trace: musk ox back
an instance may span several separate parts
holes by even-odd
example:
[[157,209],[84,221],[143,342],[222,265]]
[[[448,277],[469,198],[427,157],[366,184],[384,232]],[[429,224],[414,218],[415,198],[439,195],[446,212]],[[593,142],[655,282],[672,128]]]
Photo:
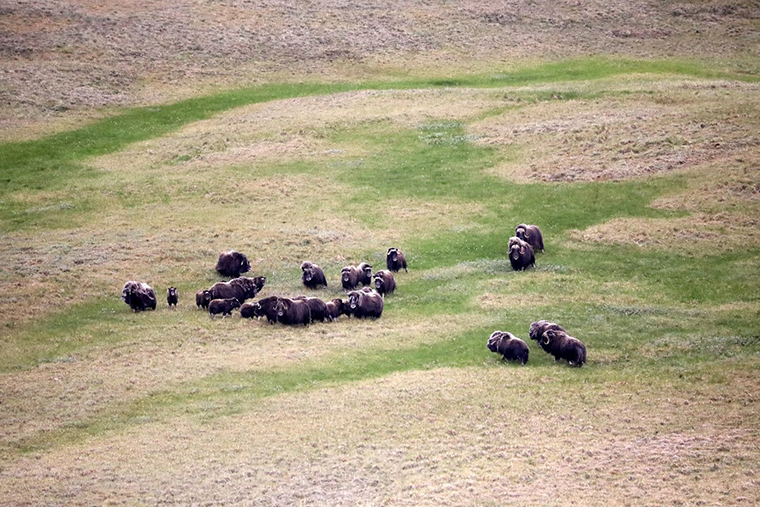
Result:
[[294,299],[305,301],[309,307],[311,314],[311,318],[312,322],[318,321],[323,322],[328,318],[328,311],[326,303],[320,299],[315,297],[300,296]]
[[356,266],[350,265],[342,268],[341,273],[341,283],[344,290],[349,291],[353,290],[357,287],[359,283],[360,271]]
[[373,280],[372,277],[372,265],[365,262],[360,264],[359,264],[358,268],[359,272],[359,283],[365,286],[372,285]]
[[355,290],[348,293],[348,304],[350,314],[358,318],[379,318],[382,314],[384,307],[384,301],[381,295],[374,291]]
[[305,300],[295,300],[287,298],[278,298],[276,305],[277,317],[277,321],[286,325],[303,325],[308,326],[312,320],[310,308]]
[[381,270],[373,275],[376,290],[382,297],[383,295],[393,293],[396,287],[395,280],[393,274],[388,270]]
[[403,268],[405,272],[408,272],[407,267],[407,262],[404,255],[402,251],[395,247],[391,247],[387,250],[386,259],[386,266],[389,271],[393,272],[397,272]]
[[231,297],[232,298],[217,299],[213,299],[209,304],[209,313],[212,318],[221,313],[223,317],[229,315],[231,316],[232,310],[240,307],[240,303],[237,298]]
[[327,282],[323,271],[321,267],[308,261],[304,261],[301,266],[302,272],[302,282],[307,288],[316,289],[323,285],[323,286],[327,287]]
[[534,253],[543,252],[544,250],[543,238],[540,230],[537,226],[533,225],[519,224],[515,229],[515,236],[524,241],[530,244],[534,251]]
[[212,298],[211,297],[209,290],[200,290],[196,292],[196,303],[197,307],[206,310],[208,309],[208,306]]
[[529,338],[534,341],[539,342],[544,332],[548,330],[566,331],[563,327],[558,324],[545,320],[540,320],[531,323],[529,330]]
[[243,273],[250,271],[250,264],[248,258],[243,254],[234,250],[230,250],[232,251],[220,253],[215,270],[224,276],[233,277],[238,277]]
[[518,271],[527,269],[527,268],[535,265],[535,256],[532,247],[526,242],[514,236],[510,238],[508,245],[508,253],[510,262],[513,270]]
[[259,290],[258,286],[254,278],[240,277],[226,282],[216,282],[209,290],[211,299],[222,299],[234,297],[242,304],[247,299],[255,297]]
[[542,334],[539,344],[544,350],[555,357],[555,361],[560,360],[566,360],[572,366],[582,367],[586,360],[586,347],[581,341],[574,337],[570,336],[564,331],[549,329]]
[[529,349],[526,343],[509,332],[495,331],[490,336],[487,343],[487,347],[491,352],[498,353],[502,355],[503,360],[512,360],[520,362],[521,365],[525,365],[528,361]]
[[137,312],[149,309],[155,310],[157,301],[154,290],[146,283],[135,281],[129,281],[124,284],[121,299],[135,312]]

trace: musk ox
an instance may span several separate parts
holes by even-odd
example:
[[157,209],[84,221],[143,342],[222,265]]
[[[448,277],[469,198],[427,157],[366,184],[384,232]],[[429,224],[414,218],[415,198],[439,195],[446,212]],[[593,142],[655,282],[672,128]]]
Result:
[[358,267],[351,265],[342,268],[341,273],[341,283],[344,290],[349,291],[353,290],[358,286],[360,273]]
[[350,314],[358,318],[379,318],[382,314],[384,306],[384,301],[382,296],[378,293],[374,291],[355,290],[348,293],[348,305]]
[[386,259],[386,265],[388,270],[392,272],[397,272],[403,268],[405,272],[408,272],[407,267],[407,263],[404,255],[402,251],[395,247],[391,247],[387,250]]
[[250,305],[249,309],[245,309],[247,314],[243,315],[243,310],[241,306],[241,317],[250,318],[256,317],[257,318],[265,317],[270,324],[274,324],[277,320],[277,313],[276,306],[279,298],[276,296],[271,296],[269,297],[260,299],[260,300],[253,303],[247,303],[242,306]]
[[338,298],[335,298],[330,301],[326,302],[327,316],[330,321],[334,321],[338,319],[341,315],[345,314],[346,309],[346,305],[342,299]]
[[487,348],[492,352],[501,354],[503,360],[514,360],[519,361],[521,365],[525,365],[528,361],[529,349],[526,343],[509,332],[495,331],[490,336],[487,343]]
[[209,290],[211,299],[222,299],[234,297],[242,304],[247,299],[255,297],[259,290],[259,286],[254,278],[240,277],[226,282],[216,282]]
[[540,320],[531,323],[529,330],[529,338],[534,341],[539,342],[544,332],[551,329],[552,330],[561,331],[565,332],[565,329],[561,326],[555,323],[545,320]]
[[276,305],[277,321],[286,325],[303,325],[308,326],[312,320],[311,311],[306,301],[302,300],[295,300],[287,298],[278,298]]
[[210,302],[212,298],[211,297],[209,290],[200,290],[196,292],[196,303],[197,307],[202,309],[207,310]]
[[307,288],[316,289],[321,285],[327,287],[327,282],[323,271],[321,267],[308,261],[304,261],[301,266],[302,272],[302,279],[303,283]]
[[542,235],[540,229],[534,225],[518,224],[515,229],[515,236],[530,244],[535,253],[542,252],[544,251],[544,247]]
[[359,283],[365,286],[372,285],[373,280],[372,279],[372,265],[365,262],[360,264],[359,264],[358,268],[359,272]]
[[246,302],[240,306],[240,314],[241,318],[247,318],[252,319],[256,317],[254,310],[256,303]]
[[178,301],[178,293],[176,287],[169,287],[167,290],[167,301],[169,308],[176,308]]
[[390,271],[386,270],[381,270],[373,275],[374,283],[376,289],[379,294],[384,297],[385,294],[393,293],[396,287],[395,280],[393,275]]
[[514,236],[510,238],[508,245],[508,253],[510,262],[513,270],[518,271],[527,269],[528,267],[535,266],[535,257],[533,249],[530,244]]
[[250,264],[248,258],[243,254],[234,250],[220,253],[215,269],[223,276],[234,277],[238,277],[243,273],[250,271]]
[[586,360],[586,347],[581,341],[574,337],[570,336],[564,331],[549,329],[542,334],[539,344],[544,350],[555,357],[555,361],[562,360],[566,360],[572,366],[582,367]]
[[299,296],[293,299],[305,301],[309,307],[311,314],[311,318],[312,322],[318,321],[323,322],[328,318],[328,311],[326,303],[320,299],[315,297]]
[[157,301],[154,290],[146,283],[135,281],[127,281],[124,286],[121,297],[124,302],[129,305],[133,312],[137,312],[149,309],[155,310]]
[[228,315],[232,315],[232,310],[240,307],[240,303],[238,299],[234,297],[224,298],[212,299],[209,305],[209,313],[212,319],[217,315],[221,313],[223,318]]

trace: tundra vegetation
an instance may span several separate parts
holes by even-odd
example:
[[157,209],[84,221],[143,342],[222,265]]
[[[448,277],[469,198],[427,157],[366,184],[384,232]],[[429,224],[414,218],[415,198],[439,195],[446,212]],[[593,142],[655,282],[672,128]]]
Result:
[[[0,289],[0,426],[0,497],[10,504],[198,503],[295,505],[465,505],[760,504],[760,191],[760,90],[757,62],[740,60],[720,68],[710,61],[609,57],[573,58],[450,75],[439,68],[427,76],[386,73],[382,79],[271,82],[147,106],[107,110],[81,126],[61,126],[46,135],[14,134],[0,148]],[[186,296],[173,311],[132,312],[119,297],[125,280],[137,280],[190,295],[221,280],[213,268],[220,252],[234,247],[249,256],[252,277],[266,276],[266,286],[246,305],[274,295],[293,298],[305,293],[300,265],[305,258],[323,267],[329,285],[315,294],[325,301],[346,296],[338,280],[342,266],[361,260],[381,268],[390,244],[403,249],[410,269],[395,274],[396,290],[385,297],[382,317],[290,326],[238,317],[212,320]],[[554,321],[585,344],[588,354],[584,368],[572,368],[543,352],[527,335],[531,321]],[[533,269],[513,272],[506,254],[507,242],[520,222],[540,226],[546,248]],[[523,368],[488,351],[486,342],[496,328],[527,342],[531,359]]]

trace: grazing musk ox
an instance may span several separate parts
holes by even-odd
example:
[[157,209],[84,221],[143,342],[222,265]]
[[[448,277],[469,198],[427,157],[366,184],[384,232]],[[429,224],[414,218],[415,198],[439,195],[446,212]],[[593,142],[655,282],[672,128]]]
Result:
[[372,265],[365,262],[359,264],[358,268],[360,273],[358,282],[365,286],[372,285]]
[[490,336],[487,343],[487,348],[492,352],[502,354],[502,360],[514,360],[519,361],[521,365],[525,365],[528,361],[529,349],[526,343],[509,332],[495,331]]
[[223,276],[234,277],[238,277],[243,273],[250,271],[250,264],[248,258],[243,254],[234,250],[220,253],[215,269]]
[[544,251],[544,247],[542,235],[540,229],[534,225],[518,224],[515,229],[515,236],[528,243],[531,245],[535,253],[542,252]]
[[374,291],[355,290],[348,293],[349,302],[348,303],[350,314],[358,318],[365,318],[370,317],[375,318],[379,318],[382,314],[384,306],[384,301],[381,295]]
[[277,321],[286,325],[303,325],[308,326],[312,320],[311,311],[305,300],[295,300],[287,298],[278,298],[276,305],[277,317]]
[[395,280],[393,275],[390,271],[386,270],[381,270],[373,275],[375,287],[377,291],[383,298],[385,294],[393,293],[396,287]]
[[320,299],[315,297],[303,296],[299,296],[293,299],[305,301],[309,307],[311,314],[311,318],[312,322],[318,321],[323,322],[328,318],[328,311],[326,303]]
[[349,291],[354,290],[358,286],[360,273],[357,267],[352,265],[348,265],[350,266],[343,267],[341,271],[341,283],[344,290]]
[[232,315],[232,310],[240,307],[240,303],[238,299],[234,297],[222,298],[213,299],[209,304],[209,313],[212,319],[217,315],[221,313],[223,318],[228,315]]
[[388,270],[392,272],[397,272],[403,268],[405,272],[408,272],[407,267],[407,263],[404,255],[402,251],[395,247],[391,247],[387,250],[386,259],[386,265]]
[[304,261],[301,266],[302,272],[302,279],[303,283],[307,288],[316,289],[321,285],[327,286],[328,285],[323,271],[321,267],[308,261]]
[[167,290],[167,301],[169,308],[176,308],[178,301],[178,293],[176,287],[169,287]]
[[552,329],[549,329],[542,334],[539,344],[544,350],[555,357],[555,361],[562,360],[566,360],[572,366],[582,367],[586,360],[586,347],[580,340],[567,334],[566,332]]
[[124,286],[121,297],[124,302],[129,305],[133,312],[137,312],[149,309],[156,310],[156,296],[154,290],[146,283],[135,281],[127,281]]
[[212,298],[211,297],[209,290],[200,290],[196,292],[196,303],[197,307],[202,309],[207,310],[210,302]]
[[508,253],[510,262],[513,270],[518,271],[527,269],[528,267],[535,266],[535,257],[533,249],[530,244],[514,236],[510,238],[508,245]]
[[240,277],[226,282],[216,282],[209,290],[211,299],[223,299],[233,297],[237,298],[241,304],[247,299],[255,297],[259,290],[259,285],[255,278]]
[[330,321],[334,321],[338,319],[341,315],[345,314],[346,310],[346,305],[342,299],[338,298],[334,298],[326,303],[327,312],[327,316]]

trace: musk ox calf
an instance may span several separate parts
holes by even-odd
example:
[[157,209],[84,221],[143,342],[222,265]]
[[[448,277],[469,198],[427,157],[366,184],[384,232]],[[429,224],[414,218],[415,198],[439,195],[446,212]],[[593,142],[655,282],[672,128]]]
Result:
[[169,287],[167,290],[167,301],[169,308],[176,308],[178,301],[178,293],[176,287]]
[[228,315],[232,315],[232,310],[240,307],[240,303],[238,299],[236,297],[213,299],[209,304],[209,313],[212,319],[217,315],[221,313],[223,318]]
[[534,225],[518,224],[515,229],[515,236],[524,241],[530,244],[534,251],[534,253],[543,252],[544,250],[543,238],[540,229]]
[[303,325],[308,326],[312,320],[311,311],[309,306],[305,300],[297,300],[286,298],[278,298],[276,305],[277,321],[286,325]]
[[382,314],[384,306],[384,301],[382,296],[378,293],[374,291],[356,290],[348,293],[348,305],[350,314],[358,318],[379,318]]
[[586,347],[581,341],[574,337],[568,335],[566,332],[553,329],[549,329],[542,334],[539,344],[544,350],[555,357],[555,361],[562,360],[566,360],[572,366],[582,367],[586,360]]
[[323,271],[321,267],[308,261],[304,261],[301,266],[302,272],[302,279],[303,283],[307,288],[316,289],[320,286],[328,287],[328,285]]
[[133,312],[137,312],[149,309],[155,310],[157,301],[154,290],[146,283],[135,281],[127,281],[124,286],[121,297],[124,302],[129,305]]
[[309,307],[311,314],[311,318],[312,322],[318,321],[323,322],[328,318],[328,311],[326,303],[320,299],[315,297],[299,296],[293,299],[305,301]]
[[207,310],[210,302],[212,298],[211,297],[209,290],[200,290],[196,292],[196,303],[197,307],[202,309]]
[[258,318],[265,317],[270,324],[274,324],[277,320],[277,313],[276,306],[279,298],[276,296],[271,296],[269,297],[260,299],[259,301],[252,303],[246,303],[241,306],[241,317],[246,318]]
[[240,277],[226,282],[216,282],[209,290],[211,299],[224,299],[234,297],[242,304],[247,299],[255,297],[264,283],[264,277],[251,278],[245,277]]
[[326,302],[327,313],[327,317],[330,321],[334,321],[338,319],[341,315],[345,314],[346,310],[346,305],[342,299],[338,298],[335,298],[330,301]]
[[533,249],[530,244],[514,236],[510,238],[508,245],[508,253],[510,262],[513,270],[518,271],[527,269],[529,267],[535,266],[535,257]]
[[373,280],[372,279],[372,265],[365,262],[360,264],[359,264],[358,268],[359,272],[359,282],[364,286],[372,285]]
[[525,365],[528,361],[529,349],[526,343],[509,332],[495,331],[490,336],[487,343],[487,348],[492,352],[501,354],[503,360],[514,360],[519,361],[521,365]]
[[232,251],[220,253],[215,269],[223,276],[234,277],[238,277],[243,273],[250,271],[250,264],[248,258],[243,254],[234,250],[230,250]]
[[404,255],[402,251],[395,247],[391,247],[387,250],[386,259],[386,265],[388,270],[392,272],[397,272],[403,268],[405,272],[408,272],[407,267],[407,263]]
[[342,286],[344,290],[349,291],[353,290],[357,287],[359,283],[360,271],[356,266],[350,265],[342,268],[341,273],[341,280]]
[[373,277],[376,290],[383,298],[385,294],[393,293],[396,287],[395,280],[393,275],[390,271],[386,270],[382,270],[376,273],[375,273]]

